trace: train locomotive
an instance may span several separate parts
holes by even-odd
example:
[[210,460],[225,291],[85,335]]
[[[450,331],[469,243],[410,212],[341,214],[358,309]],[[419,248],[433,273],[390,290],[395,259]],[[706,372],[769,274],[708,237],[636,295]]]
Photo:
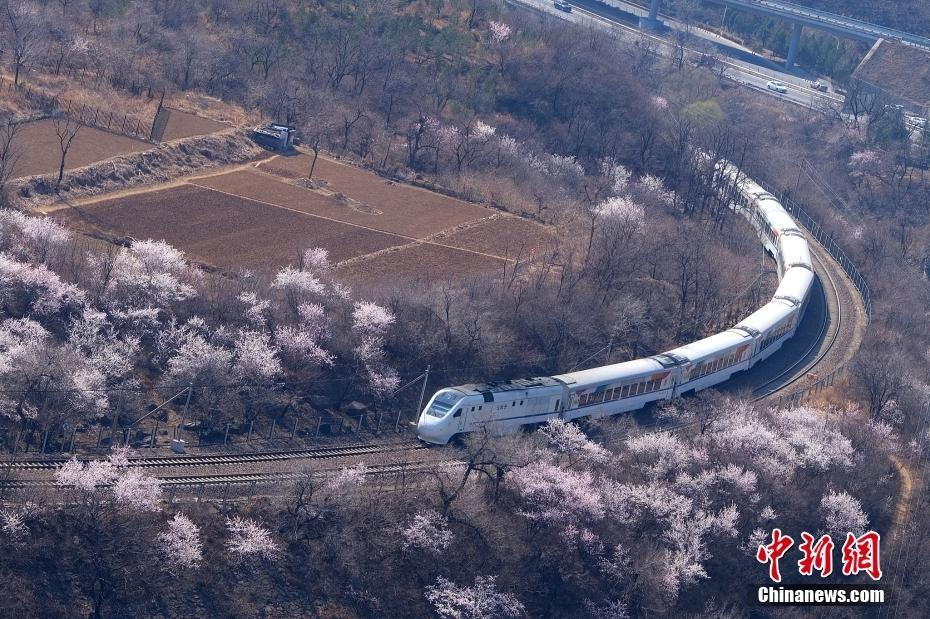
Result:
[[447,387],[435,393],[420,414],[417,425],[418,437],[425,442],[444,445],[455,435],[487,428],[497,434],[505,434],[526,425],[541,423],[553,417],[570,420],[586,416],[607,416],[640,409],[649,403],[695,392],[720,384],[736,373],[748,369],[770,356],[794,335],[808,304],[815,278],[809,249],[805,236],[777,199],[755,182],[742,176],[732,165],[724,164],[718,168],[733,184],[736,196],[730,206],[749,221],[759,235],[765,249],[776,261],[780,283],[772,299],[730,329],[651,357],[547,377]]

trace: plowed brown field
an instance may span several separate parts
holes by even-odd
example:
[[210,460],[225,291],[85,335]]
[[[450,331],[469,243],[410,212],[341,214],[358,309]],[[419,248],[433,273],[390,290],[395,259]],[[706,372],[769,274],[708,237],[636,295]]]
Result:
[[[337,269],[347,281],[370,288],[419,280],[444,280],[503,269],[508,259],[526,258],[548,246],[555,236],[549,229],[536,223],[420,189],[389,182],[368,171],[321,159],[320,173],[329,175],[330,186],[353,198],[346,200],[288,182],[287,175],[276,175],[246,167],[175,182],[174,186],[105,199],[97,198],[53,213],[70,226],[102,238],[163,239],[186,252],[192,260],[228,270],[243,268],[266,271],[294,262],[309,247],[327,248],[334,263],[348,261]],[[261,164],[262,170],[278,161],[299,169],[301,157],[277,158]]]
[[472,253],[449,247],[425,244],[384,252],[374,257],[353,262],[338,269],[338,274],[347,280],[368,286],[391,285],[415,280],[422,281],[441,281],[503,269],[505,261],[488,256]]
[[206,135],[228,129],[232,126],[231,125],[205,118],[182,111],[171,109],[169,119],[161,141],[166,141],[195,136]]
[[179,187],[144,193],[60,211],[54,215],[71,226],[90,233],[99,232],[112,236],[127,236],[138,239],[162,239],[185,251],[192,260],[232,270],[242,267],[261,270],[295,262],[302,251],[310,247],[322,247],[330,251],[331,260],[338,261],[407,243],[403,238],[306,215],[199,187],[185,185]]
[[435,241],[444,245],[487,253],[509,258],[523,260],[548,248],[556,239],[553,231],[530,220],[509,216],[501,216],[435,239]]
[[[28,123],[21,127],[14,140],[14,144],[19,156],[13,171],[13,178],[44,174],[57,173],[60,162],[60,145],[53,121],[48,119]],[[79,168],[117,155],[143,151],[151,149],[152,145],[146,142],[96,129],[89,126],[82,126],[73,140],[66,159],[66,169]]]
[[[495,212],[483,207],[423,189],[390,181],[366,170],[337,162],[321,156],[317,162],[313,179],[326,181],[328,189],[342,193],[362,204],[381,211],[382,215],[369,215],[365,223],[379,229],[416,236],[430,234],[489,216]],[[309,170],[310,157],[306,155],[277,157],[260,165],[260,169],[286,178],[304,178]],[[380,219],[381,225],[372,225]]]

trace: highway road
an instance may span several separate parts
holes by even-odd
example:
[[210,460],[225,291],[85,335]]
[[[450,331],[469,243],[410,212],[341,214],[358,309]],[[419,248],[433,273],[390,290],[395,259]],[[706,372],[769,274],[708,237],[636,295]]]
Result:
[[[723,76],[744,86],[803,107],[821,109],[829,107],[840,108],[845,100],[841,95],[831,92],[825,93],[811,88],[806,79],[779,69],[773,62],[771,66],[758,66],[759,59],[755,59],[755,63],[728,55],[739,51],[739,47],[731,42],[724,44],[717,41],[714,48],[721,53],[714,55]],[[630,41],[646,39],[657,43],[657,53],[664,58],[670,58],[677,44],[668,35],[643,31],[631,23],[636,17],[629,13],[629,19],[624,19],[620,11],[591,0],[580,0],[574,4],[573,12],[568,13],[555,9],[552,2],[547,0],[507,0],[510,4],[528,7],[545,14],[586,26],[604,29]],[[699,39],[692,34],[692,43],[685,43],[686,59],[695,62],[708,52],[706,48],[707,38]],[[783,94],[767,89],[767,83],[772,80],[782,81],[787,87],[788,92]]]

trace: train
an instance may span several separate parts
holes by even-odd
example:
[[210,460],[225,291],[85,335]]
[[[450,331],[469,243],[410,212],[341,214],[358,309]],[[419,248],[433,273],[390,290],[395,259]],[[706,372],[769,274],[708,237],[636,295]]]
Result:
[[438,390],[417,417],[417,435],[421,441],[444,446],[456,435],[486,429],[502,435],[526,426],[543,423],[555,417],[565,420],[614,415],[640,409],[651,403],[697,392],[727,381],[736,373],[747,370],[770,356],[795,334],[809,302],[815,277],[807,239],[790,215],[773,195],[727,162],[717,168],[730,182],[734,196],[729,206],[749,221],[777,265],[779,284],[770,301],[729,329],[663,353],[644,358],[551,376],[448,387]]

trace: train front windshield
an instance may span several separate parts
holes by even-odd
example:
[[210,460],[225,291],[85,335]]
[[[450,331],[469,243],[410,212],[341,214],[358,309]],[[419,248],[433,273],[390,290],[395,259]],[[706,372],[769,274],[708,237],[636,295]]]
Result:
[[446,415],[457,403],[463,399],[461,394],[449,391],[444,391],[437,394],[434,398],[432,403],[425,413],[430,416],[440,418]]

